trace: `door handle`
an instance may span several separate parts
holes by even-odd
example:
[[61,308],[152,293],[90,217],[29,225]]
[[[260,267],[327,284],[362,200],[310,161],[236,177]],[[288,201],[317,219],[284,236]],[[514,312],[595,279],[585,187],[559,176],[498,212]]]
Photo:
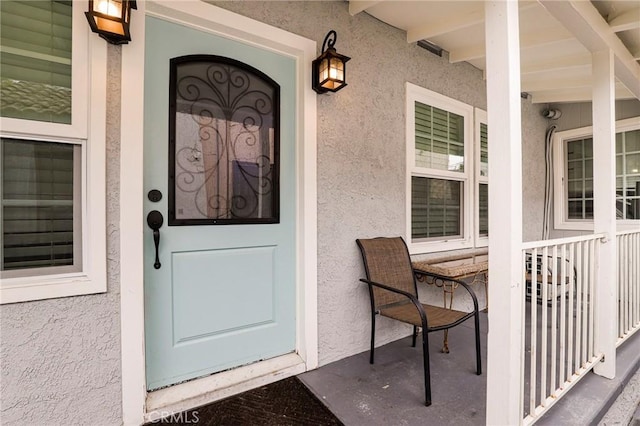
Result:
[[163,216],[158,210],[152,210],[147,216],[147,223],[149,227],[153,230],[153,236],[155,248],[155,257],[154,268],[158,270],[161,266],[159,259],[159,252],[160,232],[160,228],[163,224]]

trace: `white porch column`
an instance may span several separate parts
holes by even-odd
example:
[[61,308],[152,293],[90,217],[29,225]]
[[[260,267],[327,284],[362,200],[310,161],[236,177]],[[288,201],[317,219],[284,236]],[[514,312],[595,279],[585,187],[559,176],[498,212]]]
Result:
[[595,366],[594,371],[598,374],[608,378],[613,378],[615,374],[616,334],[617,319],[616,314],[616,221],[615,198],[615,93],[614,56],[611,49],[592,53],[593,83],[593,156],[594,200],[594,232],[607,234],[607,242],[601,244],[596,275],[596,321],[595,325],[596,351],[601,351],[605,357],[604,362]]
[[518,2],[514,0],[504,1],[486,1],[485,14],[489,148],[489,175],[491,179],[489,194],[489,259],[490,281],[488,288],[489,306],[488,354],[487,365],[487,414],[486,421],[488,425],[516,425],[521,423],[522,417],[524,306],[524,298],[522,278],[522,193],[521,118],[519,34]]

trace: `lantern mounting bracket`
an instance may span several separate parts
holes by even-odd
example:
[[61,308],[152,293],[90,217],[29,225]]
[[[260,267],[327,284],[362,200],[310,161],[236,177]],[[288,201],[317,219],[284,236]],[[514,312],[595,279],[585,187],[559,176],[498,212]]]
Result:
[[327,34],[323,42],[322,51],[323,54],[326,50],[327,46],[327,44],[329,48],[333,49],[335,44],[337,40],[337,34],[335,30],[330,30]]

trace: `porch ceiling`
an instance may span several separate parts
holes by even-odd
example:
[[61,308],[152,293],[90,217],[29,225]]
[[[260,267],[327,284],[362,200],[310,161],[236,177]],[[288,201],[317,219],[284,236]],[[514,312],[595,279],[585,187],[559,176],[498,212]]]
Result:
[[[559,2],[555,0],[520,0],[521,90],[530,94],[534,103],[590,101],[592,80],[591,53],[608,48],[614,52],[616,73],[616,99],[640,98],[640,3],[636,1],[618,0],[574,0]],[[375,1],[349,0],[349,8],[352,15],[364,12],[384,22],[407,32],[407,42],[413,43],[423,39],[445,49],[451,63],[465,61],[484,71],[485,57],[484,1],[411,1],[397,0]]]

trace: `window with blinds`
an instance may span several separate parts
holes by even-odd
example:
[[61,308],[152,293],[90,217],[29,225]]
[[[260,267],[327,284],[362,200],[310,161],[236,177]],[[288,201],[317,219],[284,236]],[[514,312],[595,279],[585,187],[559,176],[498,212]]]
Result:
[[[45,133],[38,142],[32,136],[22,139],[13,131],[10,137],[1,137],[0,163],[2,167],[1,195],[1,269],[3,278],[81,271],[81,205],[80,200],[81,146],[71,142],[51,142]],[[0,0],[0,116],[27,122],[35,125],[34,121],[71,125],[72,67],[72,33],[73,5],[71,1],[24,1]],[[38,133],[28,125],[22,128]]]
[[478,205],[479,215],[478,234],[483,237],[488,236],[489,232],[488,223],[489,203],[488,198],[488,184],[484,184],[480,183],[479,186],[479,207]]
[[480,176],[484,177],[488,177],[488,126],[484,123],[480,123]]
[[412,176],[412,238],[419,239],[462,235],[462,220],[463,186],[461,181],[419,177]]
[[489,234],[488,227],[488,203],[488,188],[489,184],[488,171],[488,129],[486,112],[481,110],[476,109],[476,119],[478,144],[478,154],[476,158],[476,190],[478,190],[476,212],[477,216],[476,245],[486,245],[488,242],[486,238]]
[[[486,123],[486,113],[462,102],[410,83],[406,83],[407,151],[407,186],[406,233],[411,254],[470,248],[477,244],[486,245],[488,230],[488,168],[488,144],[486,124],[482,129],[480,123]],[[476,109],[481,115],[476,116]]]
[[425,102],[415,101],[413,105],[414,123],[414,140],[415,158],[411,180],[411,231],[412,241],[424,241],[463,236],[464,226],[463,220],[464,214],[465,178],[465,117],[456,113]]
[[0,0],[0,115],[4,117],[67,124],[71,124],[71,89],[72,69],[71,65],[72,43],[72,1],[24,1]]
[[464,118],[459,115],[428,105],[415,101],[415,166],[440,170],[464,172]]
[[79,174],[80,150],[78,145],[48,142],[41,142],[2,138],[1,162],[2,168],[2,271],[9,271],[38,268],[68,266],[64,270],[70,272],[79,270],[81,257],[79,248],[80,206],[78,199],[80,192]]
[[[0,304],[105,292],[106,286],[105,159],[105,121],[107,51],[105,43],[92,36],[84,15],[88,3],[79,1],[43,0],[0,0]],[[92,203],[87,203],[84,194],[90,194]]]

